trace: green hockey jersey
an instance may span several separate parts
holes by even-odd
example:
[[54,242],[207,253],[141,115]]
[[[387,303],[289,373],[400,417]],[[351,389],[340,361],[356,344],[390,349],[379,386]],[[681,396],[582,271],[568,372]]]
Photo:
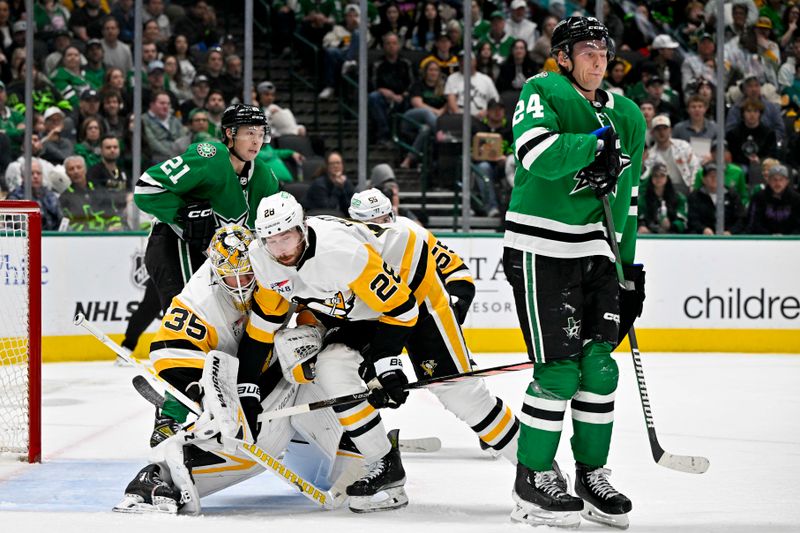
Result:
[[134,199],[139,209],[170,225],[180,235],[183,228],[175,220],[178,210],[190,202],[206,200],[210,202],[218,227],[228,224],[239,224],[253,228],[258,204],[261,199],[278,192],[278,181],[266,165],[257,158],[251,163],[247,175],[241,177],[236,174],[230,161],[228,148],[222,142],[203,142],[190,145],[184,153],[150,168],[142,174],[136,185]]
[[504,246],[551,257],[570,258],[603,255],[613,259],[611,248],[605,238],[602,203],[586,182],[577,177],[578,172],[594,161],[597,141],[592,132],[604,126],[612,126],[619,136],[621,142],[623,169],[615,191],[609,196],[623,263],[630,264],[634,260],[637,225],[636,206],[646,125],[638,107],[627,98],[612,93],[600,92],[598,97],[606,102],[594,104],[577,91],[565,77],[559,74],[544,72],[529,79],[523,87],[513,116],[514,150],[517,164],[514,186],[506,219]]

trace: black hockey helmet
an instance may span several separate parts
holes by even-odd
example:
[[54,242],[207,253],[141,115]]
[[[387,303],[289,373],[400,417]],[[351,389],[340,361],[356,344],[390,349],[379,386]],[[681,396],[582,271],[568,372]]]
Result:
[[571,57],[574,45],[579,42],[584,41],[592,41],[596,40],[605,42],[608,50],[608,60],[614,59],[615,51],[614,41],[610,37],[608,30],[604,24],[594,17],[571,16],[559,22],[554,29],[551,41],[551,55],[557,57],[558,51],[563,51],[566,55]]
[[268,119],[262,110],[257,106],[245,104],[234,104],[227,107],[224,111],[221,119],[222,137],[223,142],[227,142],[228,138],[226,131],[230,127],[232,131],[232,137],[235,137],[239,126],[247,125],[258,126],[263,126],[265,135],[264,140],[264,144],[268,144],[271,139],[271,130]]

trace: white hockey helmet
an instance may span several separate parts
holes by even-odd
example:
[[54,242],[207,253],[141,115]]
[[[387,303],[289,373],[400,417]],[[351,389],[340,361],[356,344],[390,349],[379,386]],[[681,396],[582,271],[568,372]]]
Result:
[[357,193],[352,196],[350,205],[348,210],[350,217],[354,220],[365,222],[370,222],[378,218],[389,214],[393,223],[395,220],[395,215],[391,201],[378,188],[371,188]]
[[242,311],[248,310],[255,285],[255,279],[253,270],[250,260],[248,246],[254,239],[252,232],[245,227],[238,225],[227,225],[216,230],[208,249],[208,256],[212,266],[212,274],[215,283],[221,287],[233,297],[235,305]]
[[257,215],[255,223],[256,233],[269,253],[269,247],[265,245],[267,238],[297,227],[301,234],[303,242],[307,246],[307,228],[302,207],[292,194],[284,191],[272,195],[261,200],[257,209]]

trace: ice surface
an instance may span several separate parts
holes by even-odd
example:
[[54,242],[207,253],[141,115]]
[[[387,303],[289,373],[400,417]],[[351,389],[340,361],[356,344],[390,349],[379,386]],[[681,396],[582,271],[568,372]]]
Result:
[[[412,391],[408,404],[398,411],[385,411],[386,428],[399,427],[404,437],[440,436],[443,450],[432,454],[404,454],[410,504],[405,510],[357,516],[345,509],[323,512],[267,473],[203,500],[203,517],[135,516],[112,513],[109,508],[120,499],[124,487],[145,460],[153,410],[129,385],[134,371],[107,363],[68,363],[44,365],[43,428],[44,464],[37,465],[0,461],[0,532],[34,532],[61,533],[94,531],[169,533],[179,531],[222,533],[239,529],[250,532],[306,531],[315,533],[396,532],[523,532],[531,528],[509,522],[513,468],[504,459],[491,460],[478,449],[477,438],[427,391]],[[655,465],[650,454],[630,356],[617,355],[621,370],[613,444],[608,466],[613,470],[612,483],[634,500],[630,531],[726,532],[800,531],[800,357],[783,355],[677,354],[643,354],[643,361],[660,443],[670,453],[704,455],[712,461],[708,473],[701,475],[682,474]],[[529,371],[487,378],[488,386],[517,410],[530,375]],[[525,359],[523,355],[483,355],[476,356],[483,367]],[[571,471],[568,422],[557,459],[566,471]],[[580,529],[614,531],[585,521]]]

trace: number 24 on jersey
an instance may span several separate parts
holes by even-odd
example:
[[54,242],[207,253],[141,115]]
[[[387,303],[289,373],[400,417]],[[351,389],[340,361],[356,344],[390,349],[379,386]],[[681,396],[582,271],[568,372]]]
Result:
[[512,123],[513,127],[522,121],[526,112],[530,114],[532,118],[539,119],[544,117],[544,107],[541,103],[539,94],[534,93],[530,95],[526,106],[525,102],[523,100],[519,100],[516,105]]

